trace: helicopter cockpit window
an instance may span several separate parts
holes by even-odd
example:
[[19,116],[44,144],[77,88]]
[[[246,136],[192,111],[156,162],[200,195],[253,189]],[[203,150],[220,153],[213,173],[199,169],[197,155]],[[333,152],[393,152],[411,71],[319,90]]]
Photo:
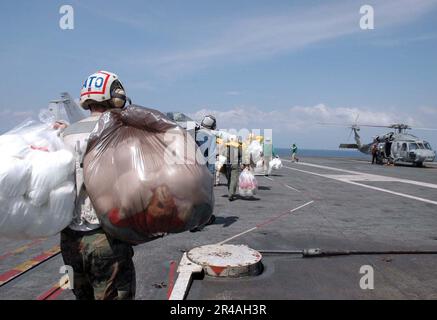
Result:
[[407,144],[405,143],[402,144],[402,149],[400,150],[404,151],[407,151]]
[[431,150],[432,150],[431,146],[428,142],[424,142],[424,145],[426,149]]
[[415,150],[419,148],[417,144],[415,143],[411,143],[410,142],[409,147],[410,152],[411,150]]

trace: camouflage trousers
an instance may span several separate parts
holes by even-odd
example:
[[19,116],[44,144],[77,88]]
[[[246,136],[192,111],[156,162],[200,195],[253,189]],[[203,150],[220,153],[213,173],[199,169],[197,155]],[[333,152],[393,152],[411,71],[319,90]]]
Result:
[[112,238],[104,232],[101,228],[93,231],[85,232],[79,232],[66,228],[61,233],[61,252],[65,265],[71,266],[74,272],[74,285],[73,292],[78,300],[123,300],[134,299],[135,295],[135,272],[134,265],[132,260],[133,252],[131,245]]
[[237,193],[238,186],[240,173],[241,173],[240,166],[236,164],[231,164],[233,165],[227,165],[230,167],[228,173],[229,177],[228,178],[228,197],[231,198],[231,197],[236,195]]

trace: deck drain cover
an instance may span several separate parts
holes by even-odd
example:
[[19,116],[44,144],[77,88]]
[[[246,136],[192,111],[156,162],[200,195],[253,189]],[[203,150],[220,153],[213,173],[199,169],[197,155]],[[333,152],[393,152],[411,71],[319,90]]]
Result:
[[262,255],[258,252],[244,245],[228,245],[207,245],[195,248],[189,251],[187,255],[188,259],[194,263],[202,266],[206,274],[215,277],[233,277],[256,276],[262,272],[262,262],[261,264]]

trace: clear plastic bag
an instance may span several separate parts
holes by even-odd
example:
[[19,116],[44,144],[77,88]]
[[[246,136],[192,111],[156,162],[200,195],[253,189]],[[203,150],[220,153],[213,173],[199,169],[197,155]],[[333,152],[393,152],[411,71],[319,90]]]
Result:
[[255,164],[259,162],[262,158],[263,149],[262,146],[259,141],[255,140],[250,143],[250,144],[247,148],[248,153],[250,154],[250,158],[253,163]]
[[258,185],[257,181],[253,173],[247,168],[245,168],[241,173],[239,177],[239,194],[244,197],[251,197],[255,195],[257,191]]
[[[84,161],[84,176],[86,189],[104,229],[115,238],[135,244],[148,241],[156,236],[168,233],[175,233],[189,230],[206,223],[212,214],[214,204],[213,189],[213,177],[202,160],[202,155],[192,137],[174,122],[158,111],[131,105],[122,110],[111,110],[103,114],[96,129],[90,137]],[[173,164],[169,159],[181,160]],[[189,146],[193,148],[191,153]]]
[[[3,195],[5,197],[13,197],[24,196],[24,195],[28,189],[31,177],[31,166],[29,162],[23,159],[14,157],[7,155],[0,155],[0,195]],[[2,145],[0,142],[0,150],[4,150]]]
[[277,170],[278,170],[283,167],[283,166],[282,162],[279,157],[276,157],[270,161],[269,164],[269,171],[270,173],[272,169]]
[[29,239],[54,235],[62,230],[71,222],[73,213],[75,197],[74,172],[74,158],[72,153],[64,149],[64,145],[59,135],[59,131],[52,128],[51,119],[44,117],[46,123],[34,121],[28,121],[8,132],[0,137],[0,237],[19,239]]
[[62,150],[51,152],[43,152],[39,151],[31,152],[28,157],[31,167],[31,178],[28,193],[31,203],[36,206],[41,206],[49,200],[50,192],[68,180],[74,170],[74,159],[73,154],[69,151],[62,149]]

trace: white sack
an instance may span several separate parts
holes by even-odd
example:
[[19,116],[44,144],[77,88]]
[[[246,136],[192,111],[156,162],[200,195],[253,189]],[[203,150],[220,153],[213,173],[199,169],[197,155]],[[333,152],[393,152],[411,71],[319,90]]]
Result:
[[31,173],[31,167],[28,161],[22,160],[21,159],[2,155],[0,158],[0,194],[9,197],[15,197],[22,196],[26,193],[30,181]]
[[275,159],[271,160],[269,164],[272,169],[277,170],[281,168],[282,168],[283,164],[282,166],[282,161],[278,158],[273,158]]
[[261,159],[263,151],[263,149],[259,141],[255,140],[251,142],[247,149],[250,155],[252,162],[255,163],[259,162]]
[[74,171],[74,158],[72,153],[66,150],[61,150],[53,152],[47,152],[36,150],[29,155],[29,160],[32,167],[31,179],[28,193],[32,204],[38,206],[42,206],[46,201],[47,203],[51,191],[53,190],[64,182],[67,181]]
[[58,131],[54,130],[50,124],[43,124],[30,121],[6,134],[0,136],[0,236],[15,239],[28,239],[51,236],[57,234],[71,222],[75,203],[74,167],[75,163],[73,154],[65,149]]

